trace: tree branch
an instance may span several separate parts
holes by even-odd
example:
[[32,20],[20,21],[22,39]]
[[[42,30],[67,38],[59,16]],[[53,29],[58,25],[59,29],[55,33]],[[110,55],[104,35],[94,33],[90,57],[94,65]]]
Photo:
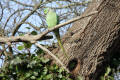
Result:
[[35,43],[35,45],[42,49],[46,52],[51,56],[54,58],[52,59],[55,59],[66,71],[69,72],[69,71],[59,59],[51,52],[46,48],[41,45],[37,43]]
[[5,29],[5,28],[11,17],[17,13],[18,12],[26,10],[31,10],[29,9],[19,9],[15,11],[14,11],[7,19],[3,28]]
[[0,22],[2,20],[3,16],[3,10],[4,12],[3,7],[0,1],[1,14],[0,15]]
[[27,16],[25,16],[21,22],[17,25],[12,34],[12,36],[14,36],[20,27],[32,14],[40,7],[41,3],[41,1],[39,4],[35,6],[34,10],[30,12]]
[[81,19],[91,16],[99,12],[96,11],[94,12],[93,12],[85,16],[80,17],[82,16],[80,16],[76,18],[74,18],[68,21],[61,24],[57,25],[53,28],[50,29],[46,31],[41,34],[35,35],[30,35],[18,36],[4,37],[0,37],[0,43],[4,43],[13,42],[25,42],[29,41],[29,42],[41,40],[44,40],[46,34],[56,29],[66,25],[74,22]]
[[18,4],[28,7],[33,7],[35,6],[28,4],[30,5],[26,4],[25,4],[15,0],[10,0]]
[[38,41],[43,40],[52,39],[54,37],[52,36],[44,36],[40,38],[36,37],[38,36],[32,35],[25,35],[23,36],[18,36],[4,37],[0,37],[0,43],[5,43],[3,44],[10,42],[10,43],[17,42],[27,42]]
[[33,28],[38,31],[40,31],[41,28],[48,28],[44,26],[37,27],[39,26],[36,26],[33,24],[29,22],[25,22],[25,24],[27,24],[31,26]]
[[[58,7],[50,7],[48,8],[56,9],[60,9],[72,7],[77,5],[81,6],[80,5],[86,6],[85,5],[89,3],[91,1],[88,1],[79,3],[77,2],[73,2],[72,4],[64,5],[63,7],[61,3],[60,5],[62,6]],[[57,4],[59,5],[58,2]],[[44,7],[47,8],[49,7]]]

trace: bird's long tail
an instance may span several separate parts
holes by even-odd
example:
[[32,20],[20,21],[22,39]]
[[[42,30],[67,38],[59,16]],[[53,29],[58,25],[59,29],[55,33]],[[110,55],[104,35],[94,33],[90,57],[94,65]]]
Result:
[[68,56],[63,46],[60,38],[59,29],[55,29],[57,30],[54,30],[54,33],[57,39],[58,43],[64,54],[68,59]]

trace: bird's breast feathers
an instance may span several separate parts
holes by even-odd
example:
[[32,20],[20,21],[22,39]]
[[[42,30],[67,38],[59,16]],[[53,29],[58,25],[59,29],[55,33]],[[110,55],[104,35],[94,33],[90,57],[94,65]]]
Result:
[[46,17],[46,21],[48,25],[48,28],[51,28],[57,25],[58,21],[57,18],[58,18],[56,13],[54,12],[48,12],[48,13]]

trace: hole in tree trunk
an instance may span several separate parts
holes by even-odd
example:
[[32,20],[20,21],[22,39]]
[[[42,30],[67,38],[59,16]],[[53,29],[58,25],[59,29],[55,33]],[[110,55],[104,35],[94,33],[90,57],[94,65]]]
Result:
[[78,60],[79,59],[75,58],[71,60],[70,60],[67,67],[68,68],[70,72],[74,70],[74,68],[75,70],[78,64]]

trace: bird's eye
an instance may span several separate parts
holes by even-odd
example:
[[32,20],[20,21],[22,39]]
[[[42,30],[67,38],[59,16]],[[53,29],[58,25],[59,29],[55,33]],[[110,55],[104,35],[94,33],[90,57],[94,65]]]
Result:
[[45,8],[47,9],[44,9],[44,13],[47,14],[49,10],[49,8]]

